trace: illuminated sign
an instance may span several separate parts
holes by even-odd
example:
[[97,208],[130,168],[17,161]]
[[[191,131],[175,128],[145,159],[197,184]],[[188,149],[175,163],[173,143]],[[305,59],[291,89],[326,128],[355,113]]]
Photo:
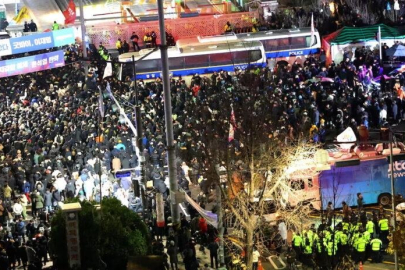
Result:
[[34,72],[65,66],[63,49],[59,51],[51,52],[27,57],[12,59],[10,60],[0,61],[0,78],[5,77],[12,76]]
[[9,55],[23,53],[56,47],[67,45],[75,43],[75,39],[74,32],[73,28],[69,28],[65,29],[49,32],[41,33],[8,39],[0,40],[0,56],[4,56]]

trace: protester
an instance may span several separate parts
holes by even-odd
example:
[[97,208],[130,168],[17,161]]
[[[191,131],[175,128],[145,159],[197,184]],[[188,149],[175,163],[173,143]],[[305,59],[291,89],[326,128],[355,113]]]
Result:
[[134,52],[135,51],[139,51],[140,49],[140,48],[138,44],[139,40],[139,36],[134,32],[132,32],[132,34],[130,38],[132,42]]
[[29,28],[31,32],[36,32],[38,31],[37,26],[33,19],[32,19],[30,23],[29,24]]

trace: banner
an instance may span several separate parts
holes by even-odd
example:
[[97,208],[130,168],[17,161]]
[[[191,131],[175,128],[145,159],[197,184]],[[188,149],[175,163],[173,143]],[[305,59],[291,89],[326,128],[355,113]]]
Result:
[[234,140],[234,133],[236,124],[234,111],[232,106],[230,120],[229,131],[228,138],[228,142],[230,142]]
[[103,99],[103,94],[100,86],[99,88],[99,111],[102,118],[104,117],[105,113],[105,109]]
[[354,144],[349,142],[355,142],[357,139],[355,134],[352,128],[351,127],[347,127],[342,133],[337,136],[337,141],[343,144],[339,144],[339,146],[343,149],[349,150]]
[[64,50],[57,51],[43,54],[26,57],[13,59],[10,60],[0,61],[0,78],[12,76],[45,70],[64,66]]
[[200,205],[196,202],[189,196],[185,192],[185,198],[187,201],[187,202],[191,204],[207,222],[208,223],[213,226],[213,227],[218,228],[218,219],[217,214],[215,214],[200,207]]
[[49,32],[36,34],[14,38],[0,40],[0,56],[4,56],[9,55],[23,53],[56,47],[67,45],[75,43],[75,39],[74,32],[73,28],[69,28],[65,29]]
[[66,10],[62,12],[65,18],[65,25],[71,24],[75,22],[76,18],[76,8],[75,4],[73,0],[70,0],[70,1]]
[[311,34],[310,47],[312,47],[315,43],[315,28],[314,23],[313,12],[311,15]]
[[113,75],[113,72],[112,65],[110,57],[108,59],[109,62],[107,62],[104,72],[103,79],[106,79],[104,78],[109,77]]
[[162,228],[163,227],[165,226],[164,210],[164,206],[163,195],[160,193],[156,193],[156,210],[157,226]]

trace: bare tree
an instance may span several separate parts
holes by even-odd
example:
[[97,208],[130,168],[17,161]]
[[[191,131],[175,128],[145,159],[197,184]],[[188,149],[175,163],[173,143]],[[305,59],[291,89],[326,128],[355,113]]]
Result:
[[363,19],[364,23],[372,25],[372,24],[376,24],[378,21],[378,16],[372,11],[372,7],[370,5],[371,2],[359,0],[346,0],[347,5],[357,14],[361,14],[361,15]]
[[396,229],[389,237],[390,242],[388,246],[387,251],[389,254],[394,254],[394,251],[397,251],[398,258],[398,262],[403,266],[399,269],[404,269],[403,267],[405,263],[405,215],[403,210],[401,213],[397,213],[397,221],[398,221]]
[[[262,251],[269,247],[265,242],[269,240],[264,230],[270,224],[277,221],[277,216],[282,217],[287,226],[298,228],[307,221],[307,217],[310,210],[309,205],[300,204],[295,207],[290,207],[288,199],[295,196],[295,181],[291,180],[297,171],[297,165],[301,174],[310,175],[315,173],[313,157],[317,147],[304,140],[285,141],[287,122],[272,114],[272,108],[274,101],[270,91],[264,91],[262,87],[266,75],[257,75],[248,71],[238,77],[238,83],[228,81],[222,86],[220,91],[207,99],[208,103],[201,106],[209,106],[213,100],[221,110],[215,110],[215,116],[207,122],[205,135],[206,141],[206,150],[208,175],[211,180],[218,183],[219,178],[214,168],[221,164],[226,168],[227,176],[225,181],[227,185],[221,185],[221,190],[224,206],[227,210],[226,216],[233,221],[232,228],[228,229],[228,234],[242,239],[240,243],[246,254],[247,269],[252,269],[252,259],[253,249],[255,245]],[[265,222],[263,218],[268,202],[270,202],[275,211]],[[230,125],[234,133],[234,139],[228,140]]]

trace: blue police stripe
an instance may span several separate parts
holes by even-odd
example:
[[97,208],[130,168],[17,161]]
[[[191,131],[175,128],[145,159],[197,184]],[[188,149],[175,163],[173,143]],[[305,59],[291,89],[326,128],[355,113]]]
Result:
[[[191,76],[196,74],[197,73],[201,75],[202,74],[207,74],[215,72],[226,71],[234,71],[234,68],[237,67],[241,69],[245,69],[249,66],[247,65],[230,65],[226,66],[208,67],[196,68],[192,68],[185,70],[178,70],[170,71],[173,77],[184,76]],[[141,73],[136,75],[137,80],[140,79],[147,80],[151,79],[160,78],[161,76],[161,72],[159,71],[160,72],[155,72]],[[264,63],[260,64],[248,65],[251,67],[264,67],[267,65]]]
[[306,56],[312,54],[316,54],[320,52],[320,49],[318,48],[314,48],[312,49],[294,50],[285,51],[281,51],[273,52],[275,51],[267,52],[266,53],[266,57],[269,58],[278,58],[282,57],[299,56]]

